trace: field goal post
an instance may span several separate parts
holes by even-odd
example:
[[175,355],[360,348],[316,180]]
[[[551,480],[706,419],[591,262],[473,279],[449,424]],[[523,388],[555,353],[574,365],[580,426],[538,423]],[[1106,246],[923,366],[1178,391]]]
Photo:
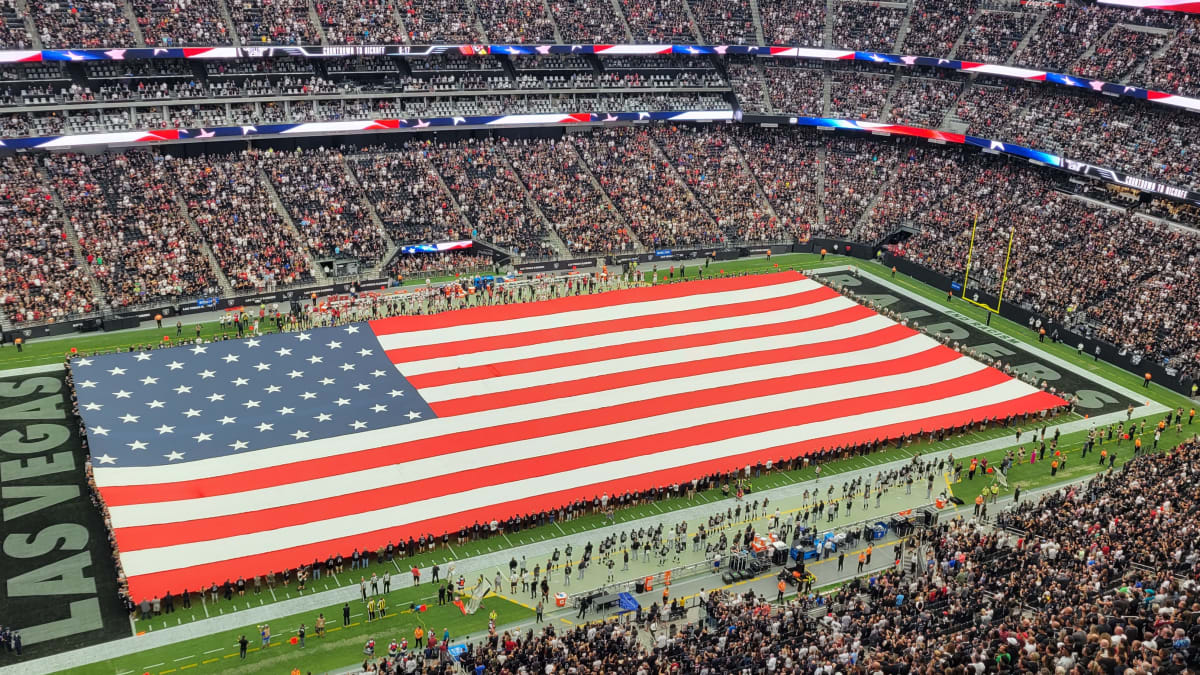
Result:
[[978,220],[978,215],[976,213],[972,227],[967,259],[964,272],[964,279],[961,290],[961,299],[969,303],[977,306],[989,312],[988,321],[990,326],[990,314],[999,314],[1003,299],[1011,257],[1012,247],[1015,236],[1015,225],[1010,228],[1010,232],[997,302],[995,308],[991,306],[968,297],[968,285]]

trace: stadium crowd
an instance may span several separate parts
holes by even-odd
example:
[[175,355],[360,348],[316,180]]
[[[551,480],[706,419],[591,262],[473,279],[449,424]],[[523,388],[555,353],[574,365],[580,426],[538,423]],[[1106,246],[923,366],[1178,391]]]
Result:
[[[453,673],[462,668],[479,672],[599,672],[625,674],[664,672],[841,673],[975,673],[994,672],[1189,673],[1197,667],[1200,635],[1200,553],[1196,549],[1197,470],[1200,445],[1191,441],[1167,453],[1134,458],[1118,471],[1108,470],[1084,485],[1061,489],[1000,514],[998,530],[960,516],[915,536],[916,553],[887,570],[862,576],[825,593],[804,592],[775,603],[752,590],[702,592],[692,602],[696,620],[658,612],[658,605],[617,620],[560,628],[555,624],[502,632],[493,627],[482,641],[468,643],[456,662],[436,649],[407,650],[362,664],[364,672]],[[1148,495],[1145,488],[1166,481],[1165,490]]]
[[4,162],[0,174],[0,271],[0,310],[12,321],[19,323],[30,321],[55,320],[92,311],[94,304],[85,268],[77,264],[75,254],[63,226],[64,213],[56,206],[53,195],[44,185],[37,172],[37,164],[31,156],[19,156]]
[[[5,259],[6,316],[17,323],[60,318],[108,304],[121,307],[209,294],[219,286],[207,250],[223,276],[239,291],[311,280],[310,260],[352,256],[371,268],[395,245],[476,238],[528,255],[589,254],[621,250],[795,240],[823,236],[875,243],[906,225],[919,232],[898,249],[910,258],[952,278],[962,276],[972,222],[980,222],[970,277],[984,288],[998,289],[1010,231],[1016,243],[1005,298],[1169,368],[1192,374],[1200,364],[1200,337],[1191,276],[1200,238],[1151,218],[1165,215],[1191,223],[1196,216],[1101,194],[1114,208],[1078,200],[1060,177],[1000,158],[903,140],[885,143],[859,136],[825,137],[811,130],[754,130],[737,126],[601,128],[559,139],[414,141],[341,153],[330,149],[179,158],[144,151],[13,160],[5,164],[10,192],[9,240],[52,214],[55,195],[66,205],[69,227],[49,238],[10,246]],[[71,251],[70,234],[79,237],[83,268],[72,264],[73,255],[46,256],[38,251]],[[50,300],[32,312],[25,304],[40,293]],[[98,281],[104,297],[96,297],[87,274]],[[287,218],[271,203],[276,192]]]
[[246,151],[221,157],[165,159],[181,191],[191,216],[206,235],[213,253],[233,290],[259,290],[311,280],[307,254],[292,228],[286,227],[279,213],[264,207],[270,203],[270,198],[258,175],[259,158],[257,152]]
[[515,170],[554,229],[572,254],[590,254],[634,250],[634,240],[624,220],[592,182],[592,175],[578,160],[578,155],[569,141],[547,141],[526,139],[506,146],[505,150]]

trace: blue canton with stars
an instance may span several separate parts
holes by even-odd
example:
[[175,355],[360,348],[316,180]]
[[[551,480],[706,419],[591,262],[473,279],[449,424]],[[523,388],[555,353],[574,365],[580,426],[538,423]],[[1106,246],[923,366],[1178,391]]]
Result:
[[255,450],[417,422],[436,417],[429,406],[392,363],[366,323],[142,352],[114,354],[75,359],[72,368],[81,413],[87,432],[93,463],[97,466],[153,466],[219,457],[232,457]]

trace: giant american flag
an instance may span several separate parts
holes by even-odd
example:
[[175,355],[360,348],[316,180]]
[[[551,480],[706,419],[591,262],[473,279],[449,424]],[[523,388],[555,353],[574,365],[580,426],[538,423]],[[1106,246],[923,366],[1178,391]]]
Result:
[[687,481],[703,475],[836,446],[1061,406],[1063,401],[984,365],[794,272],[625,290],[525,304],[493,306],[152,351],[79,358],[72,366],[98,487],[106,502],[132,596],[139,598],[262,573],[400,540],[564,505],[569,501]]

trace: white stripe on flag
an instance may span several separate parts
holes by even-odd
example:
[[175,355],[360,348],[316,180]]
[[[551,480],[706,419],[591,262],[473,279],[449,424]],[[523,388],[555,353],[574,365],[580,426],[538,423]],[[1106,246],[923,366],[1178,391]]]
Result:
[[[697,391],[731,384],[729,372],[719,372],[649,383],[491,410],[434,419],[419,423],[360,432],[343,436],[263,449],[237,456],[236,463],[222,457],[197,460],[189,463],[148,467],[97,467],[93,470],[98,484],[110,487],[180,482],[220,476],[351,453],[372,448],[398,444],[456,433],[642,401],[687,391]],[[739,370],[739,381],[753,381],[879,362],[918,354],[940,344],[921,334],[914,334],[896,342],[856,351],[804,359],[790,363],[776,363]]]
[[789,427],[743,436],[521,480],[331,519],[219,539],[122,553],[122,561],[126,574],[131,577],[177,569],[183,563],[192,566],[206,565],[236,557],[251,556],[379,530],[384,526],[400,525],[509,502],[526,497],[576,488],[794,443],[815,438],[839,435],[986,406],[996,405],[1031,394],[1035,390],[1020,381],[1010,380],[985,389],[934,401]]
[[557,340],[520,346],[398,363],[396,365],[405,375],[413,376],[448,370],[563,354],[623,344],[771,325],[820,316],[857,305],[846,298],[839,296],[814,303],[753,314],[608,333],[572,339]]
[[[446,475],[449,471],[492,466],[685,429],[702,424],[710,424],[801,407],[887,393],[935,384],[984,370],[988,367],[965,356],[953,361],[916,371],[712,405],[581,430],[455,452],[448,448],[445,453],[423,459],[313,480],[237,493],[177,501],[109,507],[113,528],[119,528],[195,520],[198,514],[207,518],[304,503],[401,483],[414,482]],[[767,375],[770,370],[788,369],[789,364],[772,364],[757,376]]]
[[455,399],[547,385],[607,375],[614,375],[635,370],[759,352],[841,340],[865,335],[893,326],[894,322],[879,314],[845,324],[802,332],[748,339],[611,359],[511,375],[493,377],[425,388],[420,390],[421,396],[431,404]]
[[712,307],[726,306],[793,295],[821,287],[816,282],[806,279],[732,291],[687,295],[671,298],[560,312],[545,315],[459,325],[412,332],[402,332],[379,335],[379,341],[386,351],[411,347],[448,343],[479,338],[539,331],[620,319],[633,318]]

